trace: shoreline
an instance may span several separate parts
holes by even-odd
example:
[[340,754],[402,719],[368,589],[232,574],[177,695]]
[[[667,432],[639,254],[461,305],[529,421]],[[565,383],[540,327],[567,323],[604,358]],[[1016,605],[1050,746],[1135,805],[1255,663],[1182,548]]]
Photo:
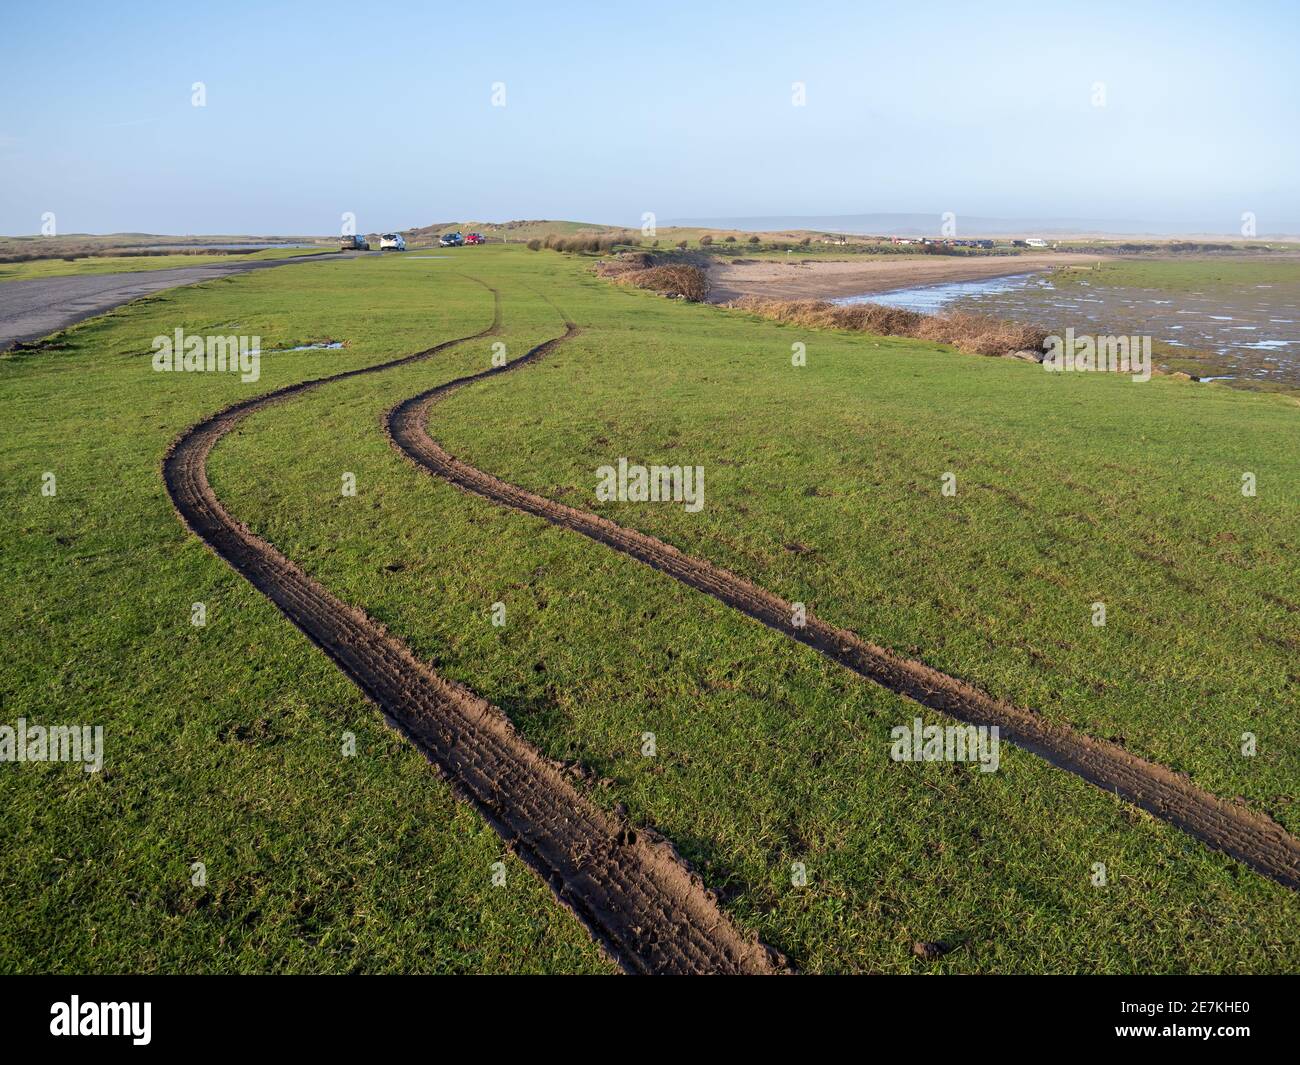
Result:
[[723,261],[711,263],[707,270],[711,287],[710,302],[721,303],[747,295],[784,299],[833,299],[874,294],[906,288],[1037,273],[1063,266],[1090,266],[1108,257],[1060,253],[1007,256],[962,258],[929,255],[915,256],[860,257],[864,261],[842,260],[793,260],[754,259],[738,263]]

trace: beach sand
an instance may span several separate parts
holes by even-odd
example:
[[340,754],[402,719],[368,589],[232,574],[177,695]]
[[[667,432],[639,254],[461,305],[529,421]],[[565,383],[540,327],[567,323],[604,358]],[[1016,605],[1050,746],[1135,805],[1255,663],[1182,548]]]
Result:
[[1061,253],[1044,253],[1013,256],[857,256],[843,260],[805,260],[793,255],[787,259],[753,259],[735,263],[725,259],[710,266],[711,302],[723,302],[746,295],[791,299],[827,299],[880,292],[907,287],[1016,275],[1065,266],[1088,266],[1104,260],[1102,256]]

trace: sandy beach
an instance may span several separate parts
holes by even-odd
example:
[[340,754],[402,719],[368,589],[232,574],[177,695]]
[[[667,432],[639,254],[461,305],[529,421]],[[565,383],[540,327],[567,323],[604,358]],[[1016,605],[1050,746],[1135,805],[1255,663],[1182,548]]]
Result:
[[1010,256],[966,257],[925,255],[871,257],[863,255],[844,260],[756,259],[739,262],[719,261],[709,268],[712,302],[723,302],[746,295],[794,299],[825,299],[873,293],[914,286],[1024,274],[1065,265],[1084,266],[1103,261],[1103,256],[1049,253]]

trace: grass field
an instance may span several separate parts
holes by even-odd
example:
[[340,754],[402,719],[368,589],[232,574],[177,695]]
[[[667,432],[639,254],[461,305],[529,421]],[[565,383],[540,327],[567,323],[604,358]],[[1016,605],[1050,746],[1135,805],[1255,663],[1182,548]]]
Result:
[[1067,269],[1054,275],[1054,282],[1063,285],[1087,280],[1091,283],[1175,292],[1199,292],[1207,294],[1222,294],[1237,289],[1261,285],[1290,288],[1300,284],[1300,261],[1295,256],[1239,255],[1202,258],[1114,260],[1099,265],[1092,272],[1081,274]]
[[[960,355],[917,341],[815,333],[615,287],[590,276],[579,258],[483,247],[451,259],[369,258],[265,271],[153,296],[0,362],[3,614],[2,719],[105,724],[106,770],[6,764],[0,778],[9,827],[0,850],[0,970],[608,971],[584,931],[302,635],[177,523],[158,475],[166,445],[196,419],[254,392],[395,357],[486,326],[492,299],[467,273],[500,289],[508,357],[561,332],[566,314],[583,332],[536,365],[468,388],[433,409],[429,432],[458,456],[537,492],[663,537],[887,646],[1165,765],[1300,830],[1297,638],[1300,412],[1290,400],[1157,380],[1045,374],[1032,364]],[[344,600],[368,611],[440,671],[496,703],[545,754],[587,767],[593,800],[663,832],[697,866],[735,920],[807,971],[1293,971],[1300,962],[1300,907],[1294,893],[1036,757],[1004,746],[1001,769],[889,761],[890,728],[930,714],[621,554],[433,481],[391,450],[378,425],[382,412],[413,393],[490,364],[487,338],[422,363],[338,384],[254,415],[212,454],[211,482],[229,509]],[[264,351],[329,337],[343,350],[266,354],[256,386],[229,375],[151,373],[150,338],[175,329],[261,335]],[[596,468],[619,460],[704,466],[706,507],[597,502]],[[916,958],[916,941],[944,943],[942,958]],[[43,472],[57,473],[58,496],[40,495]],[[207,604],[207,626],[190,626],[192,603]],[[492,603],[506,603],[507,625],[491,626]],[[206,863],[207,887],[190,884],[195,861]],[[791,886],[793,862],[807,866],[807,886]],[[807,366],[791,366],[793,343],[807,345]],[[1241,755],[1242,732],[1256,734],[1258,753]],[[344,731],[356,734],[356,757],[341,755]],[[957,496],[940,494],[944,473],[956,473]]]

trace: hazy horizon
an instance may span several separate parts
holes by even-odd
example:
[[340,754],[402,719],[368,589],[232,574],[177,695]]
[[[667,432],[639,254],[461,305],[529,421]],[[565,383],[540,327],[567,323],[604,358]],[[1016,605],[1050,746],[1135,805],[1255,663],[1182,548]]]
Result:
[[[658,219],[658,228],[680,227],[762,232],[783,231],[823,232],[846,235],[943,236],[944,217],[940,212],[878,212],[869,214],[837,215],[788,215]],[[1211,229],[1211,224],[1163,225],[1146,221],[1055,218],[1051,217],[991,218],[980,216],[956,216],[952,236],[1001,236],[1037,235],[1053,237],[1080,236],[1115,238],[1202,238],[1243,239],[1237,228]],[[592,218],[564,218],[554,215],[538,218],[514,216],[475,218],[467,215],[416,220],[407,225],[382,228],[403,231],[431,226],[466,224],[496,225],[517,221],[571,223],[637,229],[640,221],[609,221]],[[61,232],[63,236],[249,237],[318,238],[335,234],[299,232],[277,229],[237,232],[130,230]],[[1300,232],[1258,232],[1256,240],[1300,240]],[[36,234],[0,234],[13,237],[40,236]],[[382,230],[362,227],[364,232],[373,234]]]
[[684,4],[659,5],[651,16],[595,4],[570,7],[566,21],[528,5],[505,3],[489,9],[375,8],[359,20],[350,5],[225,5],[213,10],[146,2],[126,9],[56,2],[4,11],[12,48],[0,73],[6,112],[0,119],[0,233],[37,234],[51,213],[60,233],[330,234],[348,213],[368,233],[462,219],[551,218],[640,226],[643,220],[824,218],[955,213],[960,231],[976,232],[975,220],[1116,220],[1136,232],[1237,235],[1248,212],[1260,237],[1300,233],[1300,146],[1290,134],[1300,94],[1300,16],[1293,4],[1261,3],[1245,13],[1208,4],[1096,4],[1069,12],[1013,3],[994,11],[944,3],[913,10],[841,2],[799,7],[760,1],[733,13]]
[[[1239,217],[1216,229],[1216,219],[1207,219],[1181,224],[1149,220],[1087,219],[1045,216],[997,218],[975,215],[954,215],[955,235],[1009,235],[1027,233],[1050,235],[1083,234],[1091,235],[1176,237],[1209,236],[1241,238]],[[780,215],[725,218],[668,219],[663,225],[697,226],[751,230],[777,230],[784,229],[825,230],[852,235],[860,235],[941,236],[944,220],[942,212],[876,212],[851,215]],[[1259,238],[1296,236],[1294,231],[1269,232],[1258,231]]]

